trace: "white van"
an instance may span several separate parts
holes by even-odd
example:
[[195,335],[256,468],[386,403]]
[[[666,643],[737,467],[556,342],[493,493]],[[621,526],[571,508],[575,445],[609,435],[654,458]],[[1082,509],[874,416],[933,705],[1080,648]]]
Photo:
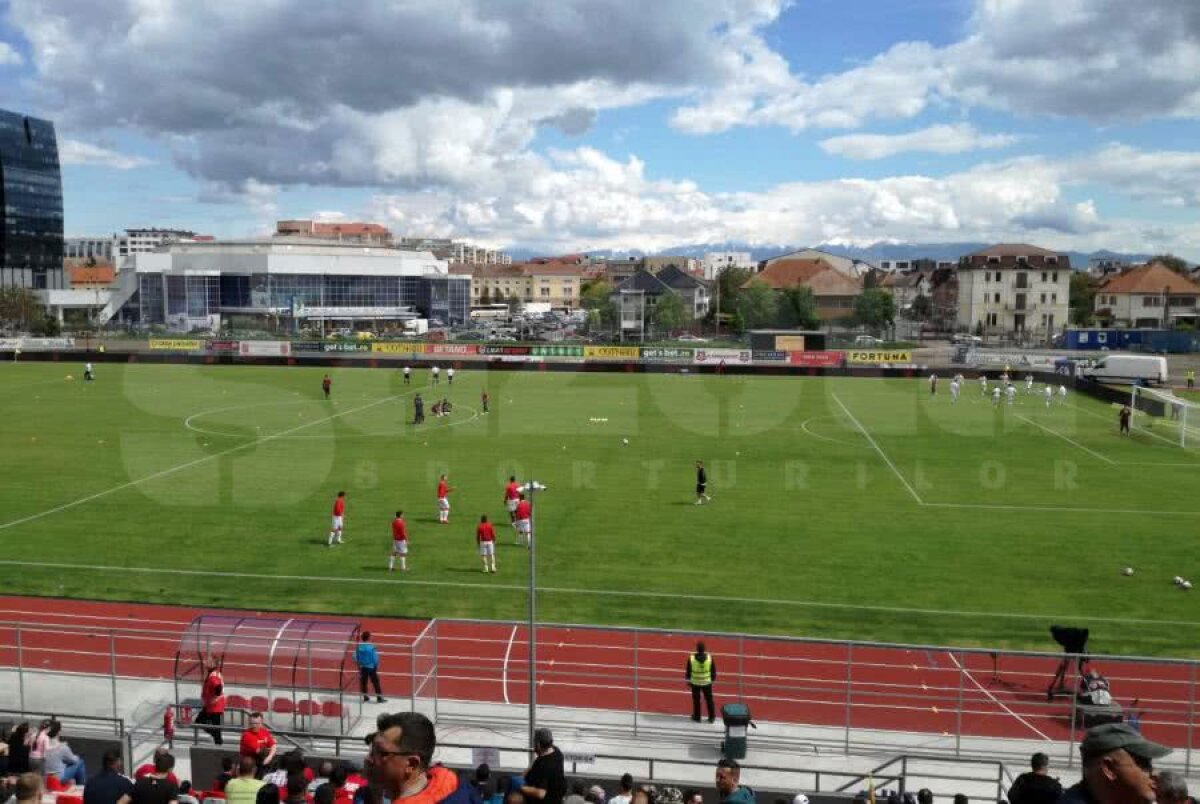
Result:
[[1111,354],[1103,357],[1094,364],[1082,370],[1083,377],[1101,382],[1124,384],[1131,384],[1139,380],[1146,385],[1166,385],[1168,377],[1167,359],[1161,356],[1118,354]]

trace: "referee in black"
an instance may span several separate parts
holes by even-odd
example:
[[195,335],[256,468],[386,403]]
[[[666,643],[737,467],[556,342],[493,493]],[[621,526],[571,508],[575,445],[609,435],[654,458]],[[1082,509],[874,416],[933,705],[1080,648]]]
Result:
[[700,505],[707,501],[711,501],[711,497],[706,493],[707,483],[707,475],[702,461],[696,461],[696,505]]

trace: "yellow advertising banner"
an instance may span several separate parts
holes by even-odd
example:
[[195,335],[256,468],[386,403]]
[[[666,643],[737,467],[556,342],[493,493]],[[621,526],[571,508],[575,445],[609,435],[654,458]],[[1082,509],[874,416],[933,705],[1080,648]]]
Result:
[[204,342],[199,340],[183,339],[152,339],[149,339],[149,349],[157,350],[194,351],[204,349]]
[[908,350],[851,350],[846,352],[846,359],[848,363],[855,364],[912,363],[912,352]]
[[782,351],[805,351],[805,336],[785,335],[787,336],[776,336],[775,341],[775,349]]
[[424,352],[426,344],[420,343],[392,342],[373,342],[371,345],[371,351],[375,353],[400,354],[413,354]]
[[593,358],[606,359],[629,359],[636,360],[640,358],[640,347],[632,346],[584,346],[583,355],[585,359]]

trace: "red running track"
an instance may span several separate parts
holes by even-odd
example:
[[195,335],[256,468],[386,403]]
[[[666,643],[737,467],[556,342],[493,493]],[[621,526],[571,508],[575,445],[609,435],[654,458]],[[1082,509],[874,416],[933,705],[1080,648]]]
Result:
[[[989,654],[754,638],[710,637],[705,641],[717,664],[716,704],[737,698],[748,702],[756,720],[845,728],[890,730],[983,737],[1065,740],[1070,736],[1070,699],[1064,696],[1047,703],[1044,690],[1057,661],[1050,657],[1001,655],[997,669]],[[114,662],[118,676],[170,680],[179,639],[189,622],[199,614],[288,617],[275,613],[44,598],[0,597],[0,641],[0,667],[17,666],[17,627],[20,622],[21,664],[27,669],[108,675]],[[696,640],[693,635],[547,626],[538,628],[538,704],[681,715],[690,714],[690,698],[684,680],[684,663]],[[381,654],[385,694],[401,699],[411,694],[414,662],[420,675],[436,665],[439,698],[518,704],[527,702],[528,648],[526,628],[508,623],[439,621],[414,648],[414,641],[430,623],[425,620],[311,615],[311,619],[351,621],[372,632]],[[1187,745],[1194,692],[1191,666],[1178,663],[1104,659],[1102,669],[1122,702],[1139,699],[1143,730],[1152,738],[1180,748]],[[237,692],[236,672],[251,678],[255,667],[227,667],[227,685]]]

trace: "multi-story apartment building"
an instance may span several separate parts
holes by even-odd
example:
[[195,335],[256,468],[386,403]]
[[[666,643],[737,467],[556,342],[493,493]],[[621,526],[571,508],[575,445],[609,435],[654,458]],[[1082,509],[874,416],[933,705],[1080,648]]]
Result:
[[1095,291],[1094,307],[1097,317],[1112,326],[1133,327],[1169,328],[1180,321],[1195,322],[1200,311],[1200,286],[1189,277],[1175,272],[1158,262],[1132,268],[1111,276]]
[[428,251],[452,263],[475,265],[507,265],[512,263],[512,257],[501,250],[480,247],[463,241],[457,241],[447,238],[435,238],[401,237],[398,243],[399,248],[406,250]]
[[473,306],[502,302],[514,297],[521,303],[548,303],[557,308],[574,308],[579,306],[583,271],[581,267],[554,263],[531,263],[510,265],[453,263],[450,267],[451,274],[471,276],[471,302]]
[[999,244],[962,257],[958,267],[958,307],[957,326],[961,329],[991,333],[1038,333],[1048,336],[1067,324],[1071,268],[1068,255],[1025,244]]
[[366,245],[385,246],[392,244],[392,232],[381,224],[356,222],[297,220],[279,220],[276,226],[276,236],[313,238],[348,243],[360,243]]
[[733,267],[753,271],[757,271],[757,265],[750,252],[737,252],[726,251],[722,252],[711,252],[705,253],[701,261],[703,278],[709,281],[714,280],[722,270]]

